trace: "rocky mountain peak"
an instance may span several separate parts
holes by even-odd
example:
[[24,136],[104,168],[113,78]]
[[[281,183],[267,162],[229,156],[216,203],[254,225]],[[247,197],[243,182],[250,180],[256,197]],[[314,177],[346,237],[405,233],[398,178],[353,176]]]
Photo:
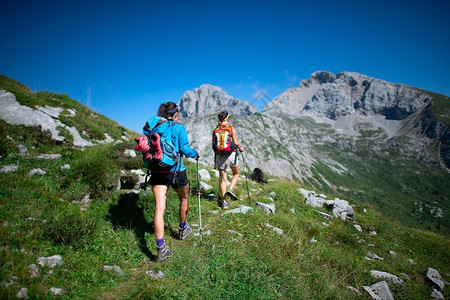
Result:
[[196,88],[192,91],[186,91],[178,103],[182,117],[199,117],[211,114],[216,114],[223,110],[227,110],[230,114],[242,116],[248,116],[257,112],[257,109],[246,101],[243,101],[232,97],[220,88],[210,84],[203,84],[198,88]]

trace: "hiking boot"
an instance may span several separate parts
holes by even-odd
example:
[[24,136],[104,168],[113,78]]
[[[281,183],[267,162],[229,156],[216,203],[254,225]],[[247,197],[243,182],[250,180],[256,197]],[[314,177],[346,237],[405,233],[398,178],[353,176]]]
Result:
[[167,247],[165,243],[164,244],[162,247],[157,247],[157,261],[163,261],[171,257],[172,257],[173,254],[171,250]]
[[182,240],[186,238],[191,232],[192,234],[192,229],[189,224],[185,224],[187,225],[183,228],[179,228],[179,239]]
[[234,192],[233,190],[229,189],[228,190],[226,194],[228,196],[233,200],[238,200],[238,198]]
[[163,152],[161,148],[160,139],[160,135],[156,133],[152,134],[150,142],[151,148],[152,148],[153,156],[156,160],[161,160],[163,155]]
[[219,207],[220,207],[225,210],[226,209],[228,209],[229,203],[224,200],[226,199],[219,199],[218,202]]

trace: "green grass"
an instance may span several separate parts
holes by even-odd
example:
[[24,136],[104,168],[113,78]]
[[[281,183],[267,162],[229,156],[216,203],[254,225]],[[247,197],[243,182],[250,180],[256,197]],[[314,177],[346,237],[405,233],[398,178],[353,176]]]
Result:
[[[55,298],[47,291],[52,287],[63,288],[64,294],[59,298],[96,299],[212,299],[368,299],[364,292],[354,295],[346,286],[360,287],[380,281],[370,277],[369,270],[379,270],[395,274],[406,273],[412,279],[404,286],[390,286],[395,299],[428,299],[433,288],[424,280],[428,266],[437,269],[446,281],[450,281],[450,241],[447,235],[406,227],[381,214],[380,208],[403,210],[417,197],[426,198],[448,195],[443,178],[429,170],[421,176],[396,164],[396,158],[378,157],[369,164],[363,164],[352,156],[346,157],[358,173],[338,175],[322,164],[316,165],[314,172],[324,174],[339,185],[355,187],[349,192],[326,189],[315,191],[326,193],[329,198],[345,196],[354,207],[357,222],[364,230],[359,233],[350,221],[331,220],[328,227],[321,225],[324,221],[313,208],[305,205],[303,197],[297,190],[302,187],[298,182],[275,178],[264,186],[248,181],[250,196],[248,199],[245,179],[241,178],[235,190],[244,200],[232,202],[230,210],[242,204],[253,206],[253,210],[246,214],[223,214],[216,202],[202,195],[201,200],[203,232],[211,231],[211,235],[203,235],[202,245],[199,237],[190,236],[184,241],[175,240],[171,233],[177,231],[178,199],[172,188],[168,193],[165,239],[175,254],[168,262],[155,263],[156,247],[153,226],[154,200],[149,188],[146,195],[115,190],[122,170],[143,168],[140,157],[130,158],[124,156],[124,150],[134,148],[134,141],[99,145],[84,149],[75,148],[69,143],[56,144],[48,134],[37,128],[7,124],[0,120],[0,168],[14,163],[19,166],[17,171],[0,175],[0,299],[14,298],[20,287],[27,287],[29,298]],[[77,105],[77,118],[62,115],[62,123],[80,128],[96,128],[97,134],[87,133],[93,139],[106,132],[118,140],[123,132],[118,124]],[[13,82],[8,82],[16,91],[28,95],[30,105],[52,105],[71,108],[72,100],[46,93],[39,97]],[[191,185],[189,221],[197,234],[199,211],[197,192],[196,164],[186,162]],[[28,266],[36,264],[39,257],[57,255],[63,256],[64,264],[53,268],[39,266],[39,275],[31,278]],[[275,192],[276,215],[267,214],[253,205],[256,201],[269,203],[270,192]],[[104,265],[117,265],[124,271],[124,275],[101,270]],[[35,158],[42,153],[60,153],[61,159],[51,160]],[[384,174],[376,164],[389,164],[389,180],[381,180]],[[161,279],[152,278],[145,274],[150,270],[161,271],[166,275]],[[386,195],[395,195],[401,206],[391,207]],[[47,174],[28,177],[29,171],[35,168],[45,170]],[[366,260],[368,251],[383,257],[384,261]],[[18,155],[18,144],[28,147],[28,155],[23,157]],[[211,171],[213,193],[218,194],[218,180]],[[76,203],[87,195],[91,198],[89,206]],[[276,233],[266,223],[284,230],[283,236]],[[397,192],[411,183],[410,194]],[[450,289],[443,289],[444,297],[450,297]],[[397,257],[390,256],[387,250],[396,251]],[[370,235],[369,231],[377,231],[377,236]],[[68,163],[71,169],[60,169]],[[418,264],[409,264],[411,258]],[[4,285],[12,280],[12,286]]]

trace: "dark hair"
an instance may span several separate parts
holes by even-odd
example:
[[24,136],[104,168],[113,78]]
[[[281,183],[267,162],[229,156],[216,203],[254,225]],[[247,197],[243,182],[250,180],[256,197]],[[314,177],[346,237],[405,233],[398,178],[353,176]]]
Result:
[[218,116],[218,120],[221,122],[226,119],[228,115],[229,115],[227,111],[223,111],[219,113]]
[[176,104],[173,102],[169,101],[169,102],[161,104],[158,110],[157,116],[163,117],[166,118],[172,118],[177,111],[178,113],[178,108]]

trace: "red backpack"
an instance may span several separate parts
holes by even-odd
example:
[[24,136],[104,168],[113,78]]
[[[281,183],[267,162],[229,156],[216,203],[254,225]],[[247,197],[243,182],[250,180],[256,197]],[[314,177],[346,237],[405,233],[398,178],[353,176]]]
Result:
[[228,125],[218,125],[214,131],[213,136],[213,148],[217,156],[218,155],[223,156],[227,156],[234,152],[236,148],[234,143],[232,140],[232,126]]

